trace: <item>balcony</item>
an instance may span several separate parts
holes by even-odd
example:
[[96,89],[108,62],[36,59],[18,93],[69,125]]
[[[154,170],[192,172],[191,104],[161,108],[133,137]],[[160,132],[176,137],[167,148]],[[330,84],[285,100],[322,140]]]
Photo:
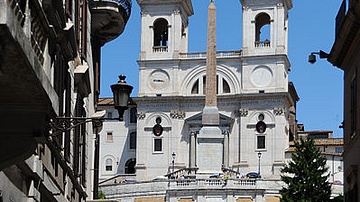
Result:
[[90,9],[92,16],[92,35],[96,37],[99,41],[101,46],[119,36],[124,30],[126,24],[130,16],[131,12],[131,4],[132,6],[131,0],[91,0],[90,3]]
[[48,45],[49,38],[55,35],[53,27],[49,25],[41,4],[37,1],[31,1],[27,5],[22,1],[9,0],[0,2],[0,111],[0,121],[1,125],[0,132],[0,170],[7,166],[25,159],[31,155],[35,149],[37,141],[42,140],[46,131],[46,118],[52,113],[56,112],[58,104],[58,97],[51,83],[50,58],[48,50]]

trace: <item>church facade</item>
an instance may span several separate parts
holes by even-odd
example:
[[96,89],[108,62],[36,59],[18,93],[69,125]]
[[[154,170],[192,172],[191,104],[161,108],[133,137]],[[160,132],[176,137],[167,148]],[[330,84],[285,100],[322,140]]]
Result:
[[[243,40],[241,50],[218,51],[214,54],[216,58],[216,75],[210,78],[206,71],[210,52],[196,53],[188,52],[188,29],[189,17],[194,14],[191,0],[138,0],[141,10],[141,47],[139,61],[139,95],[132,100],[137,104],[126,112],[124,122],[117,126],[105,121],[102,135],[101,146],[112,143],[113,138],[125,138],[123,147],[117,148],[119,156],[108,156],[100,159],[100,163],[108,165],[107,169],[100,170],[101,190],[109,198],[118,198],[133,201],[279,201],[279,191],[282,187],[280,180],[280,170],[285,164],[286,152],[296,133],[296,103],[299,99],[294,86],[288,77],[290,65],[287,55],[288,45],[288,12],[292,7],[292,0],[240,0],[243,10],[242,14]],[[209,86],[215,88],[217,123],[203,121],[210,117],[204,109]],[[106,107],[107,98],[99,102],[99,108],[106,109],[109,117],[117,113]],[[215,127],[217,130],[207,130],[208,127]],[[115,173],[124,173],[116,177]],[[104,180],[110,176],[114,176],[109,180]]]

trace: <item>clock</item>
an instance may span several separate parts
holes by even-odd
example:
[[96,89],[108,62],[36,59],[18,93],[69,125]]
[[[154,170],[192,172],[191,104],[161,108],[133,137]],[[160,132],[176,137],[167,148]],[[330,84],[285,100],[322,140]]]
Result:
[[169,87],[169,84],[170,78],[166,71],[162,70],[155,70],[150,74],[148,84],[149,82],[150,87],[156,90],[163,90]]
[[273,74],[270,68],[266,66],[257,66],[253,71],[251,75],[251,80],[254,85],[258,87],[265,87],[269,85],[272,81],[273,77]]

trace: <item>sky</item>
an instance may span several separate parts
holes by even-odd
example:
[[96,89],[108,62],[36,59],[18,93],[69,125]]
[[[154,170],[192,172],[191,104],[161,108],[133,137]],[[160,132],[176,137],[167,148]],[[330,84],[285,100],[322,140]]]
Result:
[[[297,104],[297,119],[299,124],[304,124],[306,131],[317,130],[332,130],[335,137],[343,137],[343,130],[338,128],[343,120],[343,71],[330,63],[325,59],[320,59],[317,55],[317,62],[313,64],[308,63],[308,55],[312,52],[322,51],[329,53],[333,44],[335,36],[335,18],[342,0],[293,0],[293,7],[289,12],[289,50],[288,55],[291,65],[291,70],[289,74],[289,80],[293,82],[300,98]],[[139,79],[137,62],[139,58],[140,42],[140,9],[137,2],[133,0],[132,13],[123,33],[117,38],[103,46],[101,56],[101,90],[100,97],[112,97],[110,86],[118,81],[118,75],[125,74],[127,83],[134,87],[131,97],[137,97]],[[215,0],[217,11],[217,50],[241,50],[242,30],[241,22],[242,18],[242,7],[239,0]],[[207,10],[210,0],[192,0],[194,13],[189,19],[189,52],[206,52],[207,16]]]

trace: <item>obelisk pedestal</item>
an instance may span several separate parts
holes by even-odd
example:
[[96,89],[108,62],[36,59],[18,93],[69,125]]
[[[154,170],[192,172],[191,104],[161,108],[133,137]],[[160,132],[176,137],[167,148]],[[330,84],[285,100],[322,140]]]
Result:
[[206,72],[206,91],[205,106],[202,115],[202,127],[197,137],[197,165],[199,169],[197,173],[199,174],[210,175],[214,173],[220,173],[223,162],[223,136],[219,127],[219,112],[217,107],[216,86],[217,88],[216,81],[216,8],[214,2],[212,0],[208,8],[208,22],[207,45],[207,56],[206,63],[207,67]]

